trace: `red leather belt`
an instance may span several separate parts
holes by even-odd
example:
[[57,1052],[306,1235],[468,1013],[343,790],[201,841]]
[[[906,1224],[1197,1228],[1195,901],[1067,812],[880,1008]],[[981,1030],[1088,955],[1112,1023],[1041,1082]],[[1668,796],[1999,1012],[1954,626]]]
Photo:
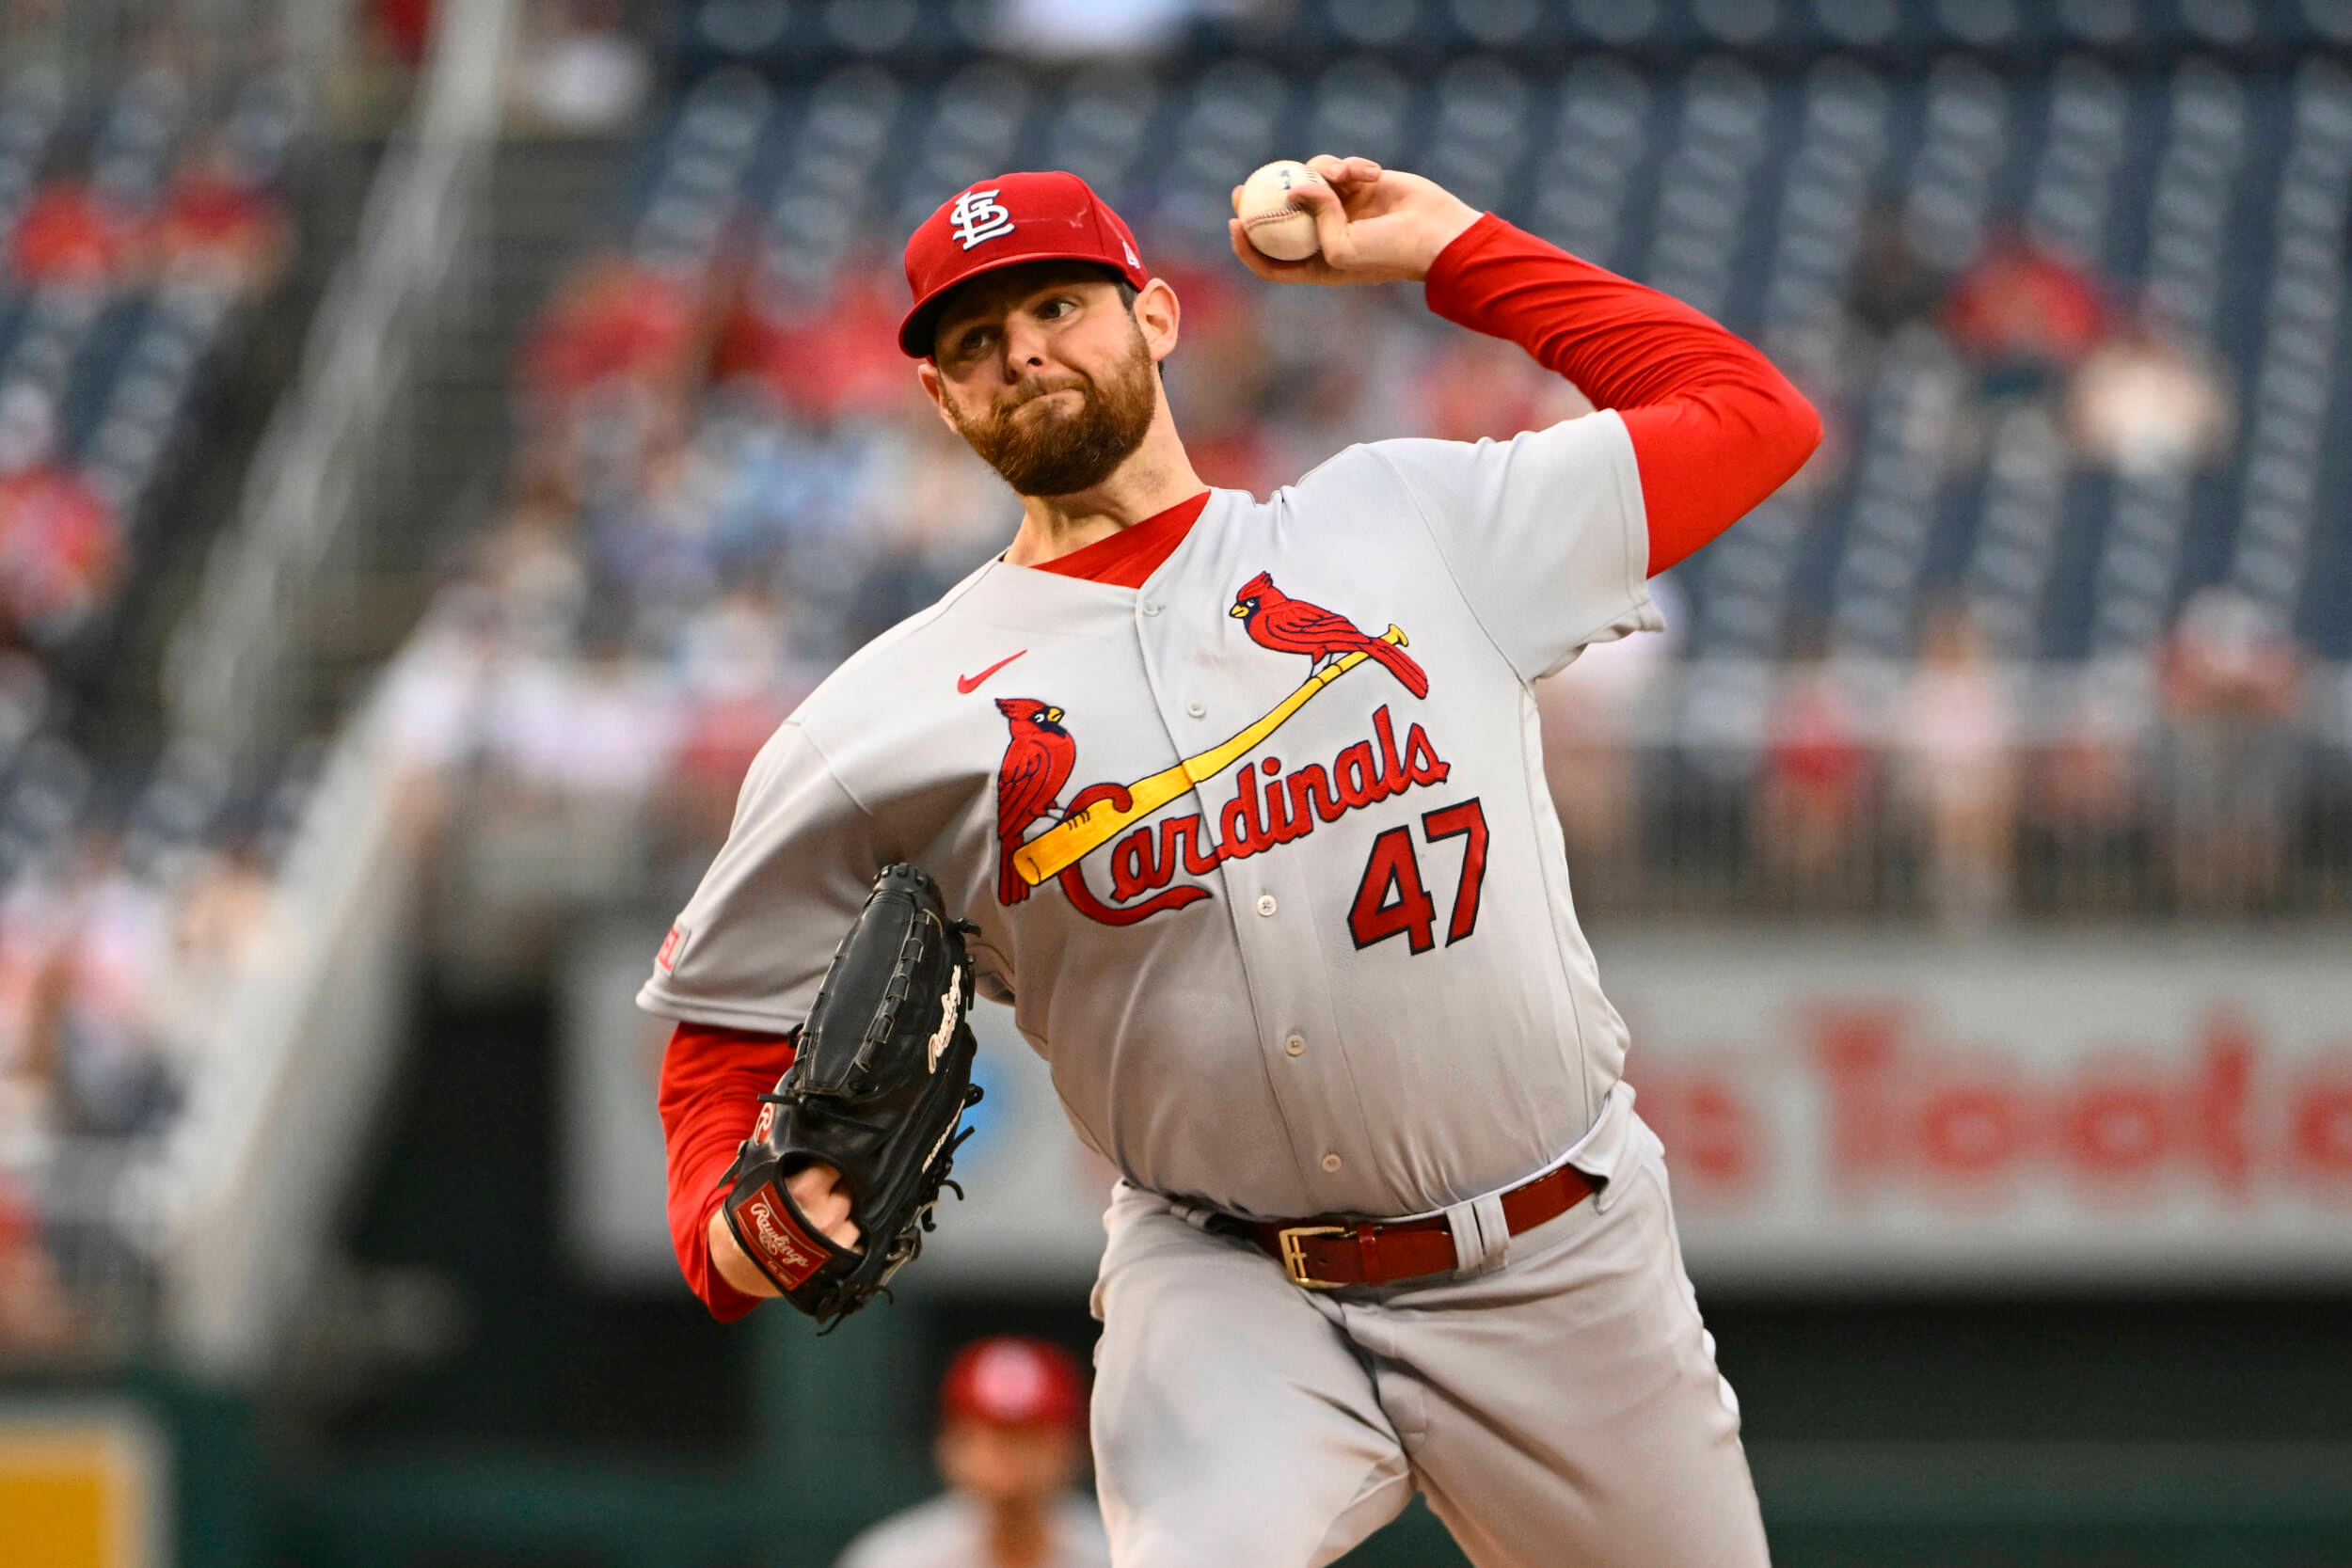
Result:
[[[1458,1259],[1450,1226],[1443,1214],[1401,1221],[1350,1221],[1335,1217],[1302,1221],[1235,1221],[1237,1231],[1279,1261],[1294,1283],[1310,1290],[1380,1285],[1456,1270]],[[1594,1181],[1572,1167],[1563,1166],[1502,1194],[1501,1202],[1508,1232],[1514,1236],[1565,1212],[1596,1190]]]

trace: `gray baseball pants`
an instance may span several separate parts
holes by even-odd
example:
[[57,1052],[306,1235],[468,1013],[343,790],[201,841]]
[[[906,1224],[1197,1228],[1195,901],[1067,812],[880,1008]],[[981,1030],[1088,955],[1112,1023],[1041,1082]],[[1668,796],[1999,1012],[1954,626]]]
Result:
[[1254,1245],[1189,1224],[1158,1196],[1120,1184],[1106,1219],[1110,1234],[1094,1301],[1103,1323],[1091,1417],[1098,1484],[1117,1568],[1317,1568],[1343,1556],[1422,1493],[1477,1568],[1762,1568],[1769,1559],[1732,1392],[1719,1373],[1680,1257],[1662,1160],[1654,1134],[1637,1123],[1627,1157],[1601,1194],[1514,1238],[1502,1267],[1475,1277],[1335,1292],[1303,1291]]

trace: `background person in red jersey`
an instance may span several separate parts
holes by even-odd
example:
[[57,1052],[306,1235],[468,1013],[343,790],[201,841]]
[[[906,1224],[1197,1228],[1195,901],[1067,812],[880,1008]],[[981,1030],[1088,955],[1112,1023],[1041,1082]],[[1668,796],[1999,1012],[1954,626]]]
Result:
[[840,1560],[839,1568],[1095,1568],[1110,1560],[1100,1517],[1091,1498],[1073,1491],[1085,1466],[1085,1388],[1079,1369],[1068,1353],[1041,1339],[994,1338],[967,1344],[951,1364],[941,1387],[941,1420],[934,1452],[947,1493],[882,1522],[857,1538]]
[[226,137],[215,135],[198,147],[175,176],[153,230],[160,269],[168,277],[220,287],[241,296],[257,297],[268,293],[283,277],[292,255],[294,238],[289,218],[275,194],[249,175]]
[[56,412],[50,398],[36,388],[22,384],[0,390],[0,630],[37,646],[53,647],[72,640],[108,599],[122,568],[121,523],[105,498],[56,451]]
[[41,186],[18,220],[9,246],[9,265],[19,281],[33,288],[64,287],[102,293],[123,282],[136,257],[136,229],[129,214],[82,179],[60,170]]

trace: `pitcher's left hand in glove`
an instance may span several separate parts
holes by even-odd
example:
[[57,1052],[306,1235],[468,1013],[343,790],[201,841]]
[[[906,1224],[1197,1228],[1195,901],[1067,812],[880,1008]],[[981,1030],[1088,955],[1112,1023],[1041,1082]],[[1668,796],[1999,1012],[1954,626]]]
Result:
[[[970,1079],[977,1045],[967,1019],[975,981],[963,937],[972,927],[946,916],[938,885],[916,866],[899,864],[882,871],[862,913],[839,945],[799,1037],[794,1062],[764,1102],[752,1137],[740,1147],[723,1206],[725,1222],[743,1252],[794,1306],[829,1325],[866,1304],[918,1250],[958,1148],[970,1130],[959,1131],[962,1112],[981,1097]],[[795,1202],[787,1183],[795,1172],[820,1162],[838,1170],[863,1250],[837,1245]]]

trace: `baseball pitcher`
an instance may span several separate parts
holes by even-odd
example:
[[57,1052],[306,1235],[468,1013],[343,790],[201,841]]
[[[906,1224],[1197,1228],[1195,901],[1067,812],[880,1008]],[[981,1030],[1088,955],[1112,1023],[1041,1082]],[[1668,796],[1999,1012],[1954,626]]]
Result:
[[850,1308],[913,1250],[958,1135],[965,990],[1011,1006],[1083,1138],[1120,1170],[1093,1308],[1103,1323],[1091,1420],[1100,1498],[1119,1568],[1305,1568],[1339,1558],[1422,1493],[1480,1568],[1740,1568],[1767,1560],[1735,1405],[1682,1270],[1661,1151],[1621,1078],[1628,1040],[1577,924],[1529,688],[1592,643],[1659,626],[1645,580],[1707,543],[1792,475],[1820,439],[1812,408],[1758,353],[1683,305],[1573,258],[1411,174],[1326,156],[1292,194],[1313,216],[1316,254],[1278,262],[1232,228],[1235,258],[1269,284],[1419,283],[1433,312],[1519,344],[1602,411],[1502,441],[1390,440],[1350,448],[1264,499],[1200,483],[1157,374],[1181,340],[1181,302],[1110,209],[1068,173],[1009,173],[961,192],[912,235],[901,345],[941,417],[1023,498],[1022,521],[1005,552],[845,663],[774,735],[746,778],[731,835],[663,943],[640,1004],[679,1022],[663,1070],[673,1230],[686,1277],[722,1319],[780,1293],[821,1316]]

